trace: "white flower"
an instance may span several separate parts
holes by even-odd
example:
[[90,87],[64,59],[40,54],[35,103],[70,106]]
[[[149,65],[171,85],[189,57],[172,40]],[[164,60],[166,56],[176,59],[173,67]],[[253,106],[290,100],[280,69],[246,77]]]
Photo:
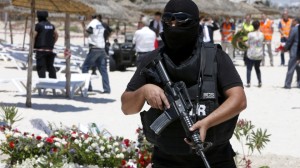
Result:
[[96,140],[100,139],[100,138],[97,134],[95,137]]
[[84,144],[88,144],[90,142],[87,138],[84,142]]
[[124,154],[122,153],[119,154],[121,159],[125,158],[124,157]]
[[58,147],[62,147],[61,146],[60,142],[55,142],[54,145]]
[[18,137],[22,136],[22,134],[17,132],[16,131],[13,135],[14,138],[18,138]]
[[32,135],[27,134],[26,137],[26,138],[31,139],[32,139]]
[[76,132],[74,133],[73,133],[70,135],[74,138],[78,137],[78,133]]
[[99,141],[99,144],[103,144],[104,142],[101,138]]
[[44,142],[39,142],[41,143],[37,144],[37,147],[40,148],[44,145]]
[[112,149],[112,145],[107,145],[107,149]]
[[61,142],[64,146],[65,145],[67,144],[67,140],[66,142],[64,138]]
[[105,147],[103,146],[102,147],[101,145],[100,150],[102,153],[105,149]]
[[81,147],[82,147],[82,143],[79,143],[78,146]]
[[56,137],[52,140],[59,142],[61,142],[61,139]]
[[75,144],[79,144],[81,142],[77,139],[75,139],[74,142]]
[[124,158],[124,154],[122,153],[118,154],[117,153],[116,158],[124,159],[122,158]]
[[7,138],[13,135],[13,132],[8,130],[4,130],[6,131],[4,133]]
[[93,143],[92,142],[91,147],[95,148],[99,145],[97,143]]
[[53,134],[58,135],[59,135],[59,132],[57,131]]
[[113,151],[118,152],[119,150],[119,148],[115,148],[115,150]]
[[94,139],[92,137],[88,137],[87,139],[88,141],[92,141]]
[[110,156],[110,154],[109,153],[105,153],[104,156],[104,158],[109,158]]
[[86,149],[85,152],[88,153],[91,151],[88,149]]
[[114,146],[118,146],[120,144],[118,142],[114,142],[113,145]]

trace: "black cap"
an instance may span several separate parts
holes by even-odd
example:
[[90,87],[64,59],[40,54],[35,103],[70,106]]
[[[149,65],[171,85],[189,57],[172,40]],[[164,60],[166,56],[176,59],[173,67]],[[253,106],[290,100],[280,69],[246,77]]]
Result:
[[193,16],[194,18],[195,19],[199,19],[199,10],[196,4],[191,0],[170,0],[166,5],[164,11],[165,12],[169,12],[173,13],[182,12],[187,13]]
[[37,11],[37,17],[43,18],[47,18],[48,16],[48,11]]

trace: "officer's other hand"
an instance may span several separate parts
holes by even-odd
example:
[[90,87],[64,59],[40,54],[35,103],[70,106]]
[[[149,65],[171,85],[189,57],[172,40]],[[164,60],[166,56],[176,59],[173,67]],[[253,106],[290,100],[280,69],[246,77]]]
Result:
[[202,142],[205,142],[206,134],[206,133],[208,129],[209,128],[208,123],[206,123],[205,119],[201,120],[200,120],[195,123],[190,129],[190,131],[193,131],[198,129],[200,134],[200,138]]
[[143,93],[144,97],[151,107],[154,108],[158,109],[163,110],[166,108],[170,108],[170,105],[164,93],[164,90],[157,86],[152,84],[147,84],[143,86]]

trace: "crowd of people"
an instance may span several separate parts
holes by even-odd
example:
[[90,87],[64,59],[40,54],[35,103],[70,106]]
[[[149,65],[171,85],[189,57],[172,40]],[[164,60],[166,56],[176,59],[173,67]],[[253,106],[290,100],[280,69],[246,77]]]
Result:
[[[246,35],[240,39],[248,49],[241,51],[244,53],[243,57],[245,66],[247,67],[247,80],[246,87],[251,87],[251,73],[253,65],[257,75],[258,83],[258,87],[262,86],[260,66],[265,66],[265,58],[267,54],[270,61],[270,66],[274,66],[274,61],[272,49],[272,44],[274,29],[274,20],[270,19],[266,14],[262,14],[260,18],[251,19],[251,14],[247,14],[242,22],[238,20],[236,21],[228,16],[224,16],[223,18],[214,20],[211,16],[199,16],[199,33],[205,43],[217,43],[221,45],[223,50],[228,54],[232,61],[235,61],[236,53],[239,49],[235,48],[232,42],[235,35],[238,31],[245,31]],[[92,68],[94,74],[97,67],[102,76],[103,90],[101,93],[111,93],[107,69],[107,60],[109,44],[109,36],[112,30],[107,24],[102,21],[102,17],[98,14],[93,16],[91,21],[86,29],[90,49],[82,68],[82,72],[86,73]],[[35,47],[37,62],[37,70],[39,77],[44,78],[47,70],[50,78],[56,78],[55,70],[53,66],[55,55],[52,51],[54,44],[58,37],[55,27],[47,20],[48,14],[46,11],[39,11],[37,14],[39,22],[36,26],[35,37]],[[281,36],[280,41],[282,45],[279,50],[281,61],[280,65],[284,66],[286,62],[285,59],[285,52],[289,51],[290,58],[288,64],[288,70],[283,88],[290,89],[295,70],[297,74],[297,87],[300,87],[300,73],[299,62],[297,56],[299,34],[297,30],[299,23],[299,18],[290,19],[288,13],[289,12],[285,11],[278,25],[278,30]],[[158,11],[154,15],[152,21],[149,16],[141,15],[136,32],[134,34],[133,40],[137,57],[136,65],[139,65],[142,58],[155,49],[160,48],[164,45],[163,40],[163,35],[164,25],[162,19],[162,13]],[[214,39],[214,34],[218,29],[221,36],[221,41],[216,42]],[[89,91],[93,90],[90,83]],[[262,39],[257,37],[258,33]],[[255,35],[251,32],[258,32]],[[183,17],[179,15],[177,17]],[[257,24],[254,26],[253,23]],[[255,29],[256,26],[259,28]]]
[[[246,14],[244,20],[245,21],[235,20],[229,16],[224,16],[224,18],[215,20],[210,16],[205,16],[201,15],[199,21],[200,26],[199,31],[205,43],[216,43],[221,44],[223,50],[228,54],[232,61],[235,61],[237,51],[243,52],[243,56],[244,64],[247,68],[247,80],[246,87],[251,87],[251,72],[254,65],[254,67],[258,81],[258,87],[262,87],[262,80],[260,67],[265,65],[265,58],[269,56],[269,64],[272,68],[274,65],[274,54],[272,46],[274,32],[276,24],[275,26],[274,20],[270,19],[264,12],[260,17],[252,18],[251,14]],[[294,70],[297,72],[297,87],[300,88],[299,75],[300,77],[299,62],[297,56],[297,50],[299,50],[298,43],[298,34],[296,30],[299,26],[299,18],[289,18],[288,12],[284,11],[278,25],[278,30],[281,36],[280,41],[281,45],[274,51],[279,52],[281,60],[280,65],[285,66],[286,65],[285,58],[285,52],[289,52],[290,57],[288,65],[288,70],[283,88],[291,88]],[[163,44],[162,40],[160,35],[163,31],[161,20],[161,13],[156,11],[154,18],[150,23],[149,28],[155,32],[157,39],[152,43],[148,43],[148,46],[153,47],[153,43],[155,44],[159,39],[159,49]],[[232,44],[234,36],[240,31],[244,31],[245,35],[239,39],[247,48],[241,51]],[[221,36],[221,42],[214,42],[214,34],[218,29]],[[144,44],[137,42],[135,47],[138,48]],[[142,24],[141,20],[139,25]],[[140,30],[136,31],[140,33]],[[252,33],[256,31],[256,34]],[[145,16],[143,15],[141,19]],[[146,52],[152,51],[150,50]]]

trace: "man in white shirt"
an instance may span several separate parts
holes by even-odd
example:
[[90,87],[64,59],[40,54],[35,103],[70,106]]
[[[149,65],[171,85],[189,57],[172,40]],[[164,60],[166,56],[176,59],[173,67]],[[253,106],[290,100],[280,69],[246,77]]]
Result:
[[156,34],[148,27],[149,23],[149,21],[148,17],[144,16],[141,20],[141,24],[142,28],[136,31],[133,38],[133,43],[135,44],[135,48],[137,53],[137,63],[136,61],[137,66],[138,66],[140,62],[147,53],[154,50],[155,48],[154,46],[156,38]]
[[[106,59],[105,44],[104,33],[105,29],[103,25],[100,21],[101,17],[101,15],[94,15],[92,20],[87,27],[86,31],[88,34],[88,40],[90,49],[88,54],[83,64],[82,69],[82,73],[88,73],[89,69],[94,65],[99,68],[98,69],[102,77],[103,89],[104,90],[100,93],[104,93],[108,94],[111,92],[110,88],[108,75],[106,63]],[[92,92],[92,90],[91,82],[88,90]]]

